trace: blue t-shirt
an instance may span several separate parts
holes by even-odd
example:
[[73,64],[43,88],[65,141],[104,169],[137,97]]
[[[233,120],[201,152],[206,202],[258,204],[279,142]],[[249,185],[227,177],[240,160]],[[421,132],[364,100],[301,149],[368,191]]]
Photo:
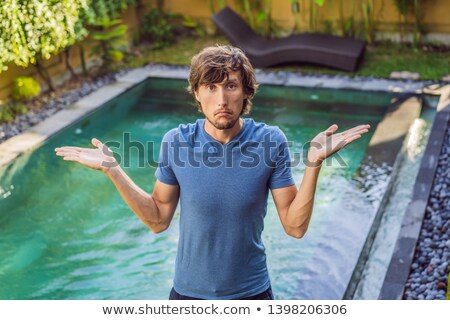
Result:
[[237,299],[261,293],[269,287],[270,283],[266,262],[265,250],[261,237],[264,226],[263,221],[266,214],[268,190],[290,186],[294,184],[291,171],[288,145],[285,135],[279,128],[256,122],[252,119],[244,119],[243,128],[229,143],[222,144],[217,141],[204,130],[204,118],[192,124],[182,125],[170,131],[164,136],[161,148],[159,165],[155,174],[158,180],[167,184],[180,186],[180,234],[175,269],[174,288],[179,294],[204,299]]

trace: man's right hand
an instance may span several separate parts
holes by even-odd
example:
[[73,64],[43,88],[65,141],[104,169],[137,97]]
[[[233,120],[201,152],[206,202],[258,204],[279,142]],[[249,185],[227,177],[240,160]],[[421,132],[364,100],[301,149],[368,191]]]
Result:
[[84,148],[69,146],[60,147],[55,149],[56,155],[63,157],[63,160],[77,162],[95,170],[100,170],[106,173],[113,167],[117,166],[118,164],[113,155],[113,152],[105,145],[95,138],[90,141],[96,148]]

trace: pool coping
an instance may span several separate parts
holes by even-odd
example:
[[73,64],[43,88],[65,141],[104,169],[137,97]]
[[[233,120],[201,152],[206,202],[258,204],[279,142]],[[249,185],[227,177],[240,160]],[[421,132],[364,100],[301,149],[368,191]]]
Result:
[[385,188],[379,201],[374,207],[374,214],[364,243],[350,279],[345,293],[342,299],[352,299],[354,296],[360,281],[374,243],[375,238],[384,215],[384,210],[390,198],[393,186],[398,176],[400,169],[405,145],[405,141],[407,141],[410,129],[415,120],[419,117],[422,111],[422,99],[416,95],[410,95],[402,97],[397,97],[387,109],[384,117],[379,123],[366,151],[366,155],[363,161],[370,159],[371,166],[376,166],[380,168],[385,165],[391,168],[390,172],[386,172]]
[[[450,117],[450,105],[448,96],[450,96],[450,84],[440,89],[440,84],[429,81],[404,81],[383,79],[338,77],[302,75],[297,73],[283,72],[272,72],[257,69],[256,73],[259,84],[313,88],[332,89],[343,89],[363,91],[390,92],[403,93],[412,95],[419,94],[427,94],[440,95],[444,102],[440,101],[436,117],[414,189],[413,199],[408,206],[392,259],[380,295],[380,299],[400,299],[402,294],[414,253],[415,245],[417,241],[431,188],[444,135],[442,128]],[[40,146],[49,138],[81,118],[91,113],[108,101],[125,92],[144,80],[150,77],[187,80],[189,71],[188,66],[171,66],[154,64],[133,70],[124,75],[118,77],[116,82],[101,88],[79,100],[75,103],[51,116],[37,125],[16,136],[11,138],[0,144],[0,168],[10,164],[21,155]]]
[[410,271],[427,206],[433,184],[438,163],[439,157],[444,140],[446,131],[441,128],[446,128],[450,118],[450,85],[441,89],[440,99],[437,108],[437,113],[430,134],[429,140],[423,156],[413,190],[413,195],[405,213],[390,262],[381,289],[378,299],[383,300],[402,300],[405,287]]

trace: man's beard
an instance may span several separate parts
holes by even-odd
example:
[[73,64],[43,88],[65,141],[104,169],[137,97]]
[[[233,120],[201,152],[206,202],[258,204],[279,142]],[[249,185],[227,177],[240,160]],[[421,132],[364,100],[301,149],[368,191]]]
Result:
[[213,121],[207,117],[206,118],[216,129],[223,130],[229,129],[233,128],[236,123],[239,119],[239,117],[235,118],[229,120],[224,123],[221,123]]

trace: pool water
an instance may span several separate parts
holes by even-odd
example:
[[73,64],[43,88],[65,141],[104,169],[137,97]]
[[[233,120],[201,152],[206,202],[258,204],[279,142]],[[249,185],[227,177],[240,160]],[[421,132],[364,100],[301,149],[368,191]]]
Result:
[[[179,209],[176,213],[169,229],[159,234],[153,234],[128,208],[111,182],[101,173],[74,163],[66,162],[54,155],[54,148],[63,145],[89,146],[91,137],[95,137],[104,142],[124,142],[125,132],[132,146],[129,153],[121,148],[114,149],[127,173],[142,188],[150,194],[154,185],[154,161],[158,156],[161,139],[164,133],[182,123],[192,122],[201,117],[184,90],[186,83],[182,81],[151,79],[111,101],[93,114],[69,127],[36,150],[21,157],[0,173],[0,299],[167,299],[172,283],[178,236]],[[337,155],[348,165],[343,166],[337,156],[323,167],[319,180],[313,217],[307,234],[301,241],[290,237],[284,233],[271,197],[269,200],[263,239],[267,251],[269,272],[275,297],[279,299],[295,299],[301,297],[302,281],[321,281],[321,274],[330,274],[339,281],[339,272],[329,263],[335,259],[345,260],[353,235],[360,233],[357,221],[364,220],[372,205],[352,178],[359,166],[374,130]],[[254,104],[251,116],[256,120],[279,126],[292,143],[291,150],[292,154],[302,154],[302,145],[335,122],[345,129],[359,124],[370,123],[373,129],[382,118],[390,97],[376,94],[346,93],[279,87],[262,87]],[[303,162],[292,169],[298,187],[304,170]]]

